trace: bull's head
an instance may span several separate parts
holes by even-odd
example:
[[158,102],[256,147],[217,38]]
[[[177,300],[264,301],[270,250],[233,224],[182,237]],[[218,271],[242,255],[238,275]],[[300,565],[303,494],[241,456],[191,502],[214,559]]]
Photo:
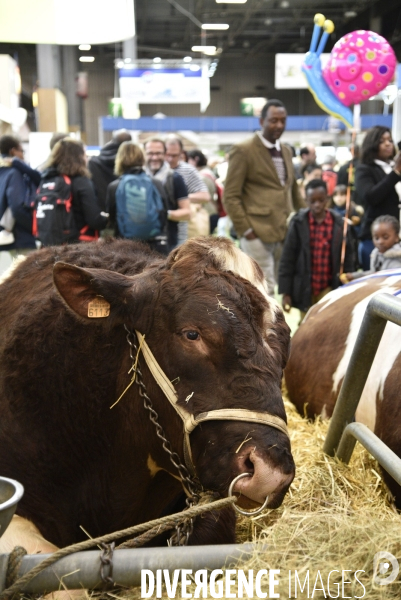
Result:
[[[98,321],[105,329],[126,326],[142,333],[162,369],[170,380],[175,382],[178,404],[194,415],[220,409],[246,409],[286,419],[281,393],[282,372],[288,356],[290,335],[281,310],[273,299],[268,297],[263,276],[257,264],[227,240],[208,238],[189,241],[172,253],[165,264],[156,263],[133,277],[99,269],[84,269],[60,263],[55,265],[54,278],[57,289],[68,306],[84,320],[88,320],[88,306],[99,297],[110,306],[110,315]],[[242,495],[241,506],[254,506],[269,497],[268,507],[279,506],[294,476],[294,466],[288,436],[277,428],[259,423],[211,420],[198,425],[190,435],[193,461],[203,487],[226,494],[233,478],[242,473],[250,473],[250,477],[241,478],[234,489]],[[176,434],[182,436],[182,425],[177,418],[168,412],[168,421],[173,421]],[[155,385],[158,407],[164,401],[160,391]],[[162,422],[163,426],[171,429],[171,425]],[[178,452],[181,446],[174,444]]]

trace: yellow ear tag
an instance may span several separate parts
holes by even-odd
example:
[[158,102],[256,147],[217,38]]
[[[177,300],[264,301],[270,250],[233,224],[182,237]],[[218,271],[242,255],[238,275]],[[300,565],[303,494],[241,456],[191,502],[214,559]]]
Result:
[[109,316],[110,312],[110,305],[105,299],[99,296],[92,301],[88,303],[88,318],[104,318]]

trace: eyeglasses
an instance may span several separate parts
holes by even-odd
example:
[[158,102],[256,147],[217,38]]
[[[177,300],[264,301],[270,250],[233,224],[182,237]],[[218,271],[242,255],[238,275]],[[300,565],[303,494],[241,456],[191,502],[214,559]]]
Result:
[[181,156],[181,153],[175,154],[170,153],[166,153],[166,157],[175,158],[177,158]]
[[147,154],[145,155],[150,156],[163,156],[164,152],[153,152],[149,151],[145,153]]

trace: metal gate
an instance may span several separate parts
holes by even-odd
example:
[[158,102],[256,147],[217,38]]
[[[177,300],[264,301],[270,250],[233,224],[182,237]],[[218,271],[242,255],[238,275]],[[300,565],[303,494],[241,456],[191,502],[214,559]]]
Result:
[[388,473],[401,485],[401,460],[396,454],[362,423],[353,422],[355,413],[387,322],[387,320],[401,326],[401,300],[387,293],[379,293],[369,301],[336,404],[334,409],[326,439],[323,448],[324,452],[331,456],[335,455],[347,464],[350,459],[357,440],[361,443]]

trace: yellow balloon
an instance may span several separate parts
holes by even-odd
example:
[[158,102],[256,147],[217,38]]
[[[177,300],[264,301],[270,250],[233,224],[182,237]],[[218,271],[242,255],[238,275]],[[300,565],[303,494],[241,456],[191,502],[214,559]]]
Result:
[[314,23],[319,26],[322,27],[325,21],[325,17],[323,14],[319,13],[317,13],[314,18]]
[[324,31],[330,34],[335,30],[335,28],[334,23],[330,20],[325,20],[324,25]]

